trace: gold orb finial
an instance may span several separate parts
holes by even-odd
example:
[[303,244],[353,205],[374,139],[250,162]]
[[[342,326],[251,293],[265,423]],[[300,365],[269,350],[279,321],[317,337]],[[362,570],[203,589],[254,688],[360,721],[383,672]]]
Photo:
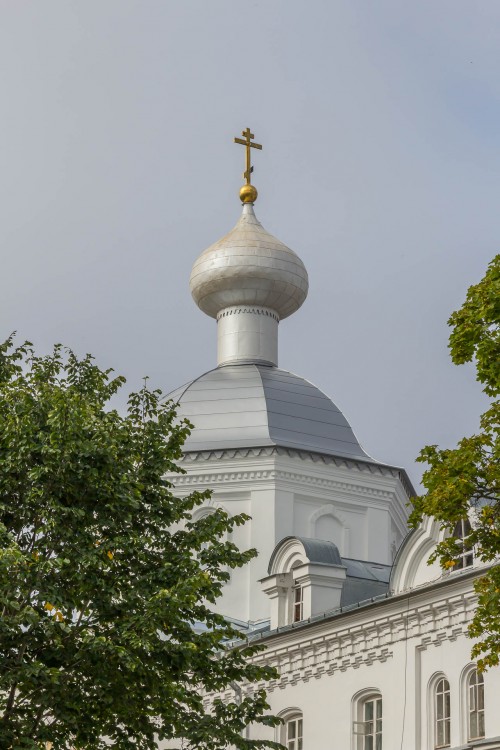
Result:
[[250,203],[254,204],[258,196],[258,192],[254,185],[249,184],[245,184],[247,185],[242,186],[239,192],[240,199],[243,204]]
[[251,147],[262,151],[262,145],[252,142],[254,135],[247,126],[246,131],[242,131],[242,136],[244,136],[244,140],[239,138],[234,138],[234,142],[246,146],[246,169],[242,176],[246,180],[246,184],[240,189],[240,198],[243,203],[255,203],[258,194],[256,189],[251,183],[251,175],[253,171],[253,166],[251,166],[250,153]]

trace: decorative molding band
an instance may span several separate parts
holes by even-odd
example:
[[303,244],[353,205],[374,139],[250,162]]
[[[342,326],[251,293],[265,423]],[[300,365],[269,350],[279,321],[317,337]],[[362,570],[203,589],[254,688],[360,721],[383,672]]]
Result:
[[477,600],[472,590],[461,596],[453,596],[448,599],[422,605],[390,615],[385,612],[387,607],[383,607],[379,617],[368,622],[359,622],[351,627],[335,628],[335,621],[330,632],[323,631],[304,635],[302,642],[296,643],[297,631],[288,633],[294,642],[288,645],[284,639],[266,645],[266,650],[253,658],[256,663],[274,666],[281,674],[277,680],[247,687],[250,694],[262,687],[269,692],[312,679],[318,679],[323,676],[384,662],[394,657],[394,645],[399,642],[412,641],[412,646],[421,650],[438,647],[444,642],[467,636],[468,623],[472,620]]
[[188,486],[223,484],[229,482],[235,482],[262,480],[275,480],[279,477],[279,473],[275,470],[250,470],[248,471],[229,471],[225,472],[211,471],[206,472],[180,476],[174,480],[175,486]]
[[379,499],[385,502],[391,502],[394,498],[394,492],[331,479],[314,477],[307,474],[270,469],[262,470],[255,469],[246,471],[209,471],[186,474],[174,477],[173,482],[176,487],[187,486],[185,487],[205,485],[211,487],[231,482],[279,481],[297,483],[301,485],[310,485],[330,490],[335,490],[347,494],[360,495]]
[[414,495],[415,491],[406,475],[402,469],[381,464],[374,464],[357,460],[279,446],[270,446],[260,447],[185,452],[181,463],[191,463],[214,460],[231,460],[237,458],[254,458],[280,456],[287,456],[329,465],[334,465],[340,468],[354,468],[359,471],[374,475],[389,476],[399,479],[408,497]]
[[250,314],[261,315],[272,318],[279,323],[280,319],[276,312],[269,308],[254,306],[233,306],[222,309],[217,315],[217,321],[224,317],[226,317],[237,314]]

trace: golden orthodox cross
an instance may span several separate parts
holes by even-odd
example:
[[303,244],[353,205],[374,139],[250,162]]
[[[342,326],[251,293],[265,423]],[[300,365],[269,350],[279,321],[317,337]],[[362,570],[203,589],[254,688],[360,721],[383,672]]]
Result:
[[253,167],[251,164],[250,149],[255,148],[262,151],[262,145],[251,142],[254,137],[249,128],[247,126],[247,129],[241,133],[244,139],[234,137],[234,142],[246,146],[246,170],[243,174],[244,179],[246,179],[246,184],[251,185],[251,174],[253,171]]

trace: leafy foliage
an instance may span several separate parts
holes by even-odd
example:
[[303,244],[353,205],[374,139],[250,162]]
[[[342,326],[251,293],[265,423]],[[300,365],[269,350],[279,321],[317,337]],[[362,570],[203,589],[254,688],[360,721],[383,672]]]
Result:
[[485,393],[493,397],[498,397],[500,393],[500,255],[497,255],[490,264],[484,278],[476,285],[469,288],[464,305],[452,314],[448,322],[453,328],[449,342],[452,361],[457,364],[475,361],[478,381],[484,384]]
[[[263,681],[275,673],[248,661],[256,648],[226,649],[224,644],[238,635],[224,619],[211,611],[232,568],[244,565],[256,551],[240,552],[226,535],[247,519],[242,515],[230,518],[220,510],[193,522],[191,512],[209,497],[208,491],[177,499],[164,475],[182,471],[176,464],[190,426],[176,421],[174,407],[146,385],[130,397],[125,417],[108,405],[125,380],[99,369],[88,356],[81,360],[58,345],[50,356],[36,357],[28,343],[15,349],[11,338],[0,347],[0,611],[0,747],[14,750],[40,748],[50,741],[58,750],[155,749],[159,740],[176,738],[192,748],[263,747],[271,743],[243,739],[243,728],[251,722],[273,725],[278,721],[269,715],[264,691],[253,685],[251,694],[237,700],[238,685]],[[231,687],[236,699],[208,707],[203,694],[223,691]]]
[[459,520],[469,517],[472,525],[464,544],[474,548],[476,557],[492,566],[475,584],[479,604],[469,630],[470,636],[477,639],[472,650],[473,657],[479,657],[479,666],[483,669],[500,663],[500,569],[498,562],[500,551],[500,400],[500,258],[498,254],[489,265],[486,276],[476,285],[469,288],[464,306],[452,314],[448,322],[453,328],[449,342],[452,360],[456,364],[475,362],[478,381],[482,383],[484,392],[491,397],[491,403],[487,411],[480,417],[480,431],[475,435],[463,438],[454,449],[440,449],[434,445],[425,447],[417,460],[429,465],[422,478],[426,494],[412,500],[414,508],[409,521],[414,525],[418,524],[426,514],[438,520],[446,533],[444,541],[439,544],[432,559],[439,559],[444,568],[452,569],[456,565],[457,543],[452,535],[454,527]]

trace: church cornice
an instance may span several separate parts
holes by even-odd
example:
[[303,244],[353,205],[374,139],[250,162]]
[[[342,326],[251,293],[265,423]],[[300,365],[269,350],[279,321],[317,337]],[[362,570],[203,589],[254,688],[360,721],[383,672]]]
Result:
[[[368,474],[395,478],[399,479],[408,497],[415,495],[415,491],[406,473],[403,469],[382,464],[336,456],[279,446],[256,446],[256,447],[186,452],[180,464],[189,465],[217,460],[222,461],[238,459],[272,458],[276,456],[286,456],[325,465],[333,465],[339,468],[355,469]],[[330,480],[315,478],[311,479],[314,483],[326,486],[344,484],[352,489],[352,483],[337,483]],[[252,474],[256,472],[234,472],[228,472],[229,476],[239,474]],[[305,477],[305,475],[291,472],[286,472],[291,477]],[[220,472],[210,472],[210,476],[218,476]],[[261,478],[252,476],[248,478]],[[380,491],[375,489],[375,493]]]
[[274,482],[278,481],[301,487],[308,486],[313,486],[323,490],[334,491],[341,494],[345,497],[349,496],[353,498],[368,497],[373,501],[379,501],[382,508],[393,502],[395,494],[394,490],[388,490],[346,481],[342,479],[337,480],[323,477],[316,477],[309,474],[270,468],[266,469],[235,470],[221,471],[216,469],[176,476],[174,480],[176,488],[207,486],[214,488],[236,482],[255,486],[255,482]]

